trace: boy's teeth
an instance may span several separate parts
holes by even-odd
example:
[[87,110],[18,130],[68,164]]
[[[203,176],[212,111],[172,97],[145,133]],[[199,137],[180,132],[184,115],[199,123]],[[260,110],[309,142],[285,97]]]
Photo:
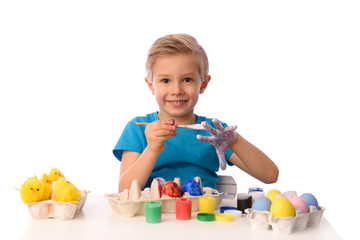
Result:
[[185,101],[169,101],[172,103],[176,104],[180,104],[184,102]]

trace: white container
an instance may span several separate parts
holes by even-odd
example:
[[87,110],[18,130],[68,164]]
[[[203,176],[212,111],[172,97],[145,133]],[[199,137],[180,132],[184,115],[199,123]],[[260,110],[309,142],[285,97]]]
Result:
[[[150,191],[148,188],[141,191],[139,186],[136,182],[138,180],[134,180],[131,186],[130,190],[127,189],[120,193],[104,194],[113,210],[113,211],[127,217],[132,217],[138,215],[145,215],[145,203],[148,201],[158,201],[162,202],[162,212],[167,213],[175,213],[176,209],[176,198],[174,198],[164,195],[160,198],[158,193],[159,193],[158,185],[156,179],[152,182]],[[204,194],[201,196],[207,196],[215,198],[215,209],[218,209],[223,198],[226,193],[217,191],[217,190],[208,187],[204,187],[203,190]],[[184,193],[183,198],[188,198],[192,200],[192,211],[199,211],[199,196],[192,196],[188,193]],[[132,194],[135,193],[136,197]],[[177,179],[178,182],[181,179]]]
[[294,226],[294,230],[298,230],[301,231],[306,230],[308,222],[310,215],[310,213],[309,212],[304,214],[301,210],[297,210],[296,213],[295,221]]
[[292,232],[294,225],[295,221],[295,217],[279,217],[272,220],[271,224],[273,232],[277,234],[289,234]]
[[317,210],[316,207],[312,206],[309,207],[310,211],[310,214],[307,226],[310,227],[317,227],[319,224],[322,217],[323,213],[326,209],[325,208],[320,206],[320,210]]
[[325,208],[320,206],[320,210],[318,210],[314,207],[310,205],[310,212],[303,214],[300,210],[296,211],[296,217],[279,217],[274,219],[272,215],[269,211],[259,211],[250,209],[246,209],[245,211],[253,229],[258,230],[267,230],[272,229],[275,234],[289,234],[293,231],[303,231],[307,229],[307,227],[314,227],[319,226]]
[[260,211],[248,209],[244,210],[247,214],[247,216],[250,221],[253,230],[269,230],[271,225],[272,219],[272,214],[268,211]]
[[90,191],[81,191],[82,195],[81,199],[77,203],[71,202],[58,202],[53,200],[49,200],[31,203],[27,204],[30,215],[34,218],[37,219],[52,218],[60,220],[67,220],[71,219],[80,211],[81,211],[84,206],[86,201],[87,195]]

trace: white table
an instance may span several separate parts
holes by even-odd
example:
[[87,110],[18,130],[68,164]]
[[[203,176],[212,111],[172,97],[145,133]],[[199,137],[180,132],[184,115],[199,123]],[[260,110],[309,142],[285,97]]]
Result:
[[257,231],[252,229],[249,220],[244,216],[228,223],[218,222],[201,222],[196,219],[196,212],[192,212],[192,220],[176,220],[175,214],[167,213],[162,213],[162,223],[150,224],[145,222],[145,216],[141,215],[133,217],[125,217],[113,212],[106,198],[101,195],[97,195],[89,194],[84,209],[71,220],[39,219],[30,219],[24,222],[24,226],[17,226],[18,231],[23,231],[21,239],[51,240],[62,239],[123,239],[165,239],[169,240],[182,239],[219,239],[224,240],[224,238],[241,239],[337,239],[341,239],[325,218],[323,217],[320,223],[319,227],[314,227],[308,228],[304,231],[294,231],[288,235],[280,235],[276,234],[271,231]]

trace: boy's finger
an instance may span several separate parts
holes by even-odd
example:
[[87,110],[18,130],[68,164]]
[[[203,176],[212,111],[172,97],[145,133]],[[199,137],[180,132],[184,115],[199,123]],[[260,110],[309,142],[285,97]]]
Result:
[[159,136],[172,136],[176,135],[177,131],[176,132],[176,127],[172,126],[166,126],[156,131],[156,135]]
[[204,120],[201,124],[206,131],[207,131],[212,135],[217,135],[217,131],[212,127],[205,121]]
[[217,130],[222,131],[224,130],[222,129],[224,129],[222,125],[219,121],[219,120],[215,118],[212,120],[215,125],[217,128]]
[[219,165],[221,170],[225,170],[226,169],[226,165],[225,152],[221,151],[218,149],[216,149],[217,154],[219,159]]
[[167,121],[166,121],[161,122],[167,125],[175,125],[175,120],[173,119],[171,119]]
[[209,143],[210,140],[208,136],[198,135],[196,136],[198,140],[203,141],[201,142]]
[[167,124],[163,126],[163,130],[164,129],[172,131],[176,131],[176,126],[174,125],[169,125]]
[[230,126],[226,128],[225,128],[224,132],[236,131],[235,130],[237,129],[237,125],[233,125],[231,126]]

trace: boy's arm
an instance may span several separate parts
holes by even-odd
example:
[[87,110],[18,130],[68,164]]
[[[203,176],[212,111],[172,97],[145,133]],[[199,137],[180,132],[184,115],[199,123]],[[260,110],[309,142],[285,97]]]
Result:
[[130,189],[131,184],[134,179],[138,180],[141,189],[143,189],[145,186],[152,171],[154,167],[159,154],[154,154],[146,148],[145,148],[142,154],[136,152],[130,151],[124,151],[122,157],[120,171],[119,183],[118,187],[118,191],[121,192],[125,189]]
[[246,172],[252,176],[265,183],[274,183],[277,181],[279,172],[278,168],[270,158],[260,150],[237,133],[236,134],[236,140],[228,147],[235,153],[230,156],[229,160],[238,167]]
[[165,140],[172,137],[176,135],[176,128],[173,122],[166,122],[156,121],[149,124],[146,127],[145,133],[148,145],[141,154],[136,152],[130,151],[123,151],[121,162],[118,190],[120,192],[125,189],[129,189],[133,180],[138,180],[141,189],[144,188],[152,171],[161,152],[163,152],[165,148]]

